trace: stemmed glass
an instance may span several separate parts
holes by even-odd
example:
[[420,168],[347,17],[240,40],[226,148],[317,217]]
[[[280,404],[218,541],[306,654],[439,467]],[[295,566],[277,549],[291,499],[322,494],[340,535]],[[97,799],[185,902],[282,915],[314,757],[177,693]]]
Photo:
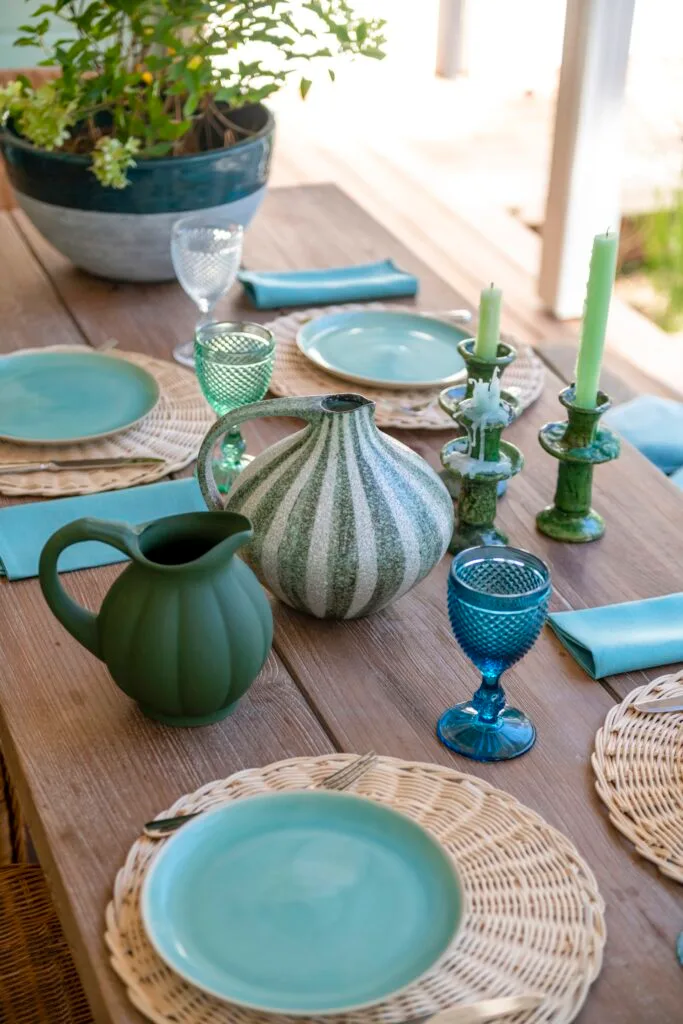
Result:
[[[171,256],[177,278],[185,292],[197,305],[201,314],[198,327],[212,320],[213,309],[218,301],[234,283],[240,264],[243,240],[243,226],[220,220],[215,214],[204,214],[200,213],[181,218],[173,225],[171,243]],[[174,358],[183,365],[193,367],[193,341],[177,344],[173,352]]]
[[[197,328],[194,345],[194,364],[201,389],[208,402],[219,417],[241,406],[261,400],[267,392],[274,368],[275,346],[274,336],[269,330],[258,324],[237,322],[211,322]],[[236,476],[252,460],[245,454],[245,443],[238,428],[223,438],[220,458],[214,461],[214,477],[219,490],[224,493],[228,491]]]
[[531,720],[521,711],[507,706],[500,679],[503,672],[527,653],[535,642],[544,623],[551,591],[550,570],[539,558],[525,551],[505,546],[469,548],[453,558],[448,580],[448,609],[452,629],[463,651],[483,674],[482,683],[471,700],[452,707],[443,714],[437,725],[437,735],[446,746],[463,755],[479,761],[498,761],[516,757],[530,749],[535,742],[536,732]]

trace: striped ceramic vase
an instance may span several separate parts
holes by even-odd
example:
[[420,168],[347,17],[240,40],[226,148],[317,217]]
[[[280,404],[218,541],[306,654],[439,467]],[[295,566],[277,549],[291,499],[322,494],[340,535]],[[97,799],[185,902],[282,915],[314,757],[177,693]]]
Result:
[[[345,619],[366,615],[388,605],[424,578],[445,553],[453,527],[453,502],[441,480],[425,461],[407,447],[379,431],[374,422],[374,403],[357,394],[277,399],[251,404],[224,416],[207,434],[199,454],[198,471],[202,491],[210,509],[224,508],[247,515],[254,525],[254,540],[240,552],[264,585],[286,604],[321,618]],[[263,416],[292,416],[308,422],[303,430],[280,441],[255,458],[239,476],[224,505],[211,471],[215,442],[244,421]]]

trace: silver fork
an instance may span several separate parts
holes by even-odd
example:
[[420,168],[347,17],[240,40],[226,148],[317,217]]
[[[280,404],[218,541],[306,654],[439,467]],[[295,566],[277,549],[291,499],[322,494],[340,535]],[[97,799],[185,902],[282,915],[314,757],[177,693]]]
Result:
[[[377,756],[374,751],[370,751],[329,775],[320,782],[305,788],[309,790],[325,789],[330,790],[345,790],[369,771],[377,760]],[[200,811],[168,818],[160,818],[147,822],[143,827],[143,834],[152,839],[158,839],[165,838],[174,833],[189,821],[201,815],[205,811]]]

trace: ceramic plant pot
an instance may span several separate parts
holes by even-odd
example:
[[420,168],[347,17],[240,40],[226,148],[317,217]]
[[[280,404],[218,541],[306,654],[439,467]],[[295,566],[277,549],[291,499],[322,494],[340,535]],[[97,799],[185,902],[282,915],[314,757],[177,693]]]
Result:
[[123,190],[102,186],[92,173],[90,156],[42,150],[14,132],[11,122],[0,132],[0,148],[19,204],[41,234],[75,265],[98,276],[119,280],[152,282],[174,279],[170,247],[172,226],[179,217],[195,212],[212,213],[244,225],[249,223],[264,198],[269,172],[274,133],[274,117],[263,105],[257,104],[231,112],[232,119],[251,134],[233,147],[213,149],[191,155],[138,160],[128,173],[131,184]]
[[[320,618],[350,619],[375,612],[404,594],[429,573],[446,551],[453,527],[452,498],[435,472],[415,452],[376,429],[373,402],[352,393],[316,397],[285,398],[251,404],[224,416],[209,432],[199,453],[198,470],[200,485],[209,507],[247,514],[254,524],[254,539],[244,548],[244,556],[262,582],[285,603]],[[218,439],[248,419],[269,416],[289,416],[307,420],[306,428],[274,445],[254,459],[233,484],[224,506],[212,475],[213,450]]]
[[[80,519],[58,530],[48,541],[41,555],[39,574],[43,593],[53,613],[80,643],[105,662],[115,682],[147,715],[169,725],[193,726],[212,723],[228,715],[262,668],[272,644],[272,616],[268,599],[250,569],[234,553],[253,536],[250,522],[239,514],[190,513],[164,518],[141,527],[93,519]],[[86,540],[97,540],[111,545],[131,557],[131,563],[109,589],[98,616],[77,605],[63,590],[57,574],[57,559],[66,546]]]

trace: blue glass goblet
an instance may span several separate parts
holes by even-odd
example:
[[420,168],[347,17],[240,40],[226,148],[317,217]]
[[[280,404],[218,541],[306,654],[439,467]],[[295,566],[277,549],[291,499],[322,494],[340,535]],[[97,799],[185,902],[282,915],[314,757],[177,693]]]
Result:
[[448,581],[448,611],[453,632],[464,652],[482,673],[482,682],[472,699],[448,709],[437,723],[437,736],[446,746],[463,755],[479,761],[496,761],[509,759],[523,754],[533,746],[536,736],[535,727],[522,711],[507,706],[500,678],[503,672],[527,653],[535,642],[544,623],[551,590],[549,569],[539,558],[525,551],[505,546],[468,548],[453,559]]

